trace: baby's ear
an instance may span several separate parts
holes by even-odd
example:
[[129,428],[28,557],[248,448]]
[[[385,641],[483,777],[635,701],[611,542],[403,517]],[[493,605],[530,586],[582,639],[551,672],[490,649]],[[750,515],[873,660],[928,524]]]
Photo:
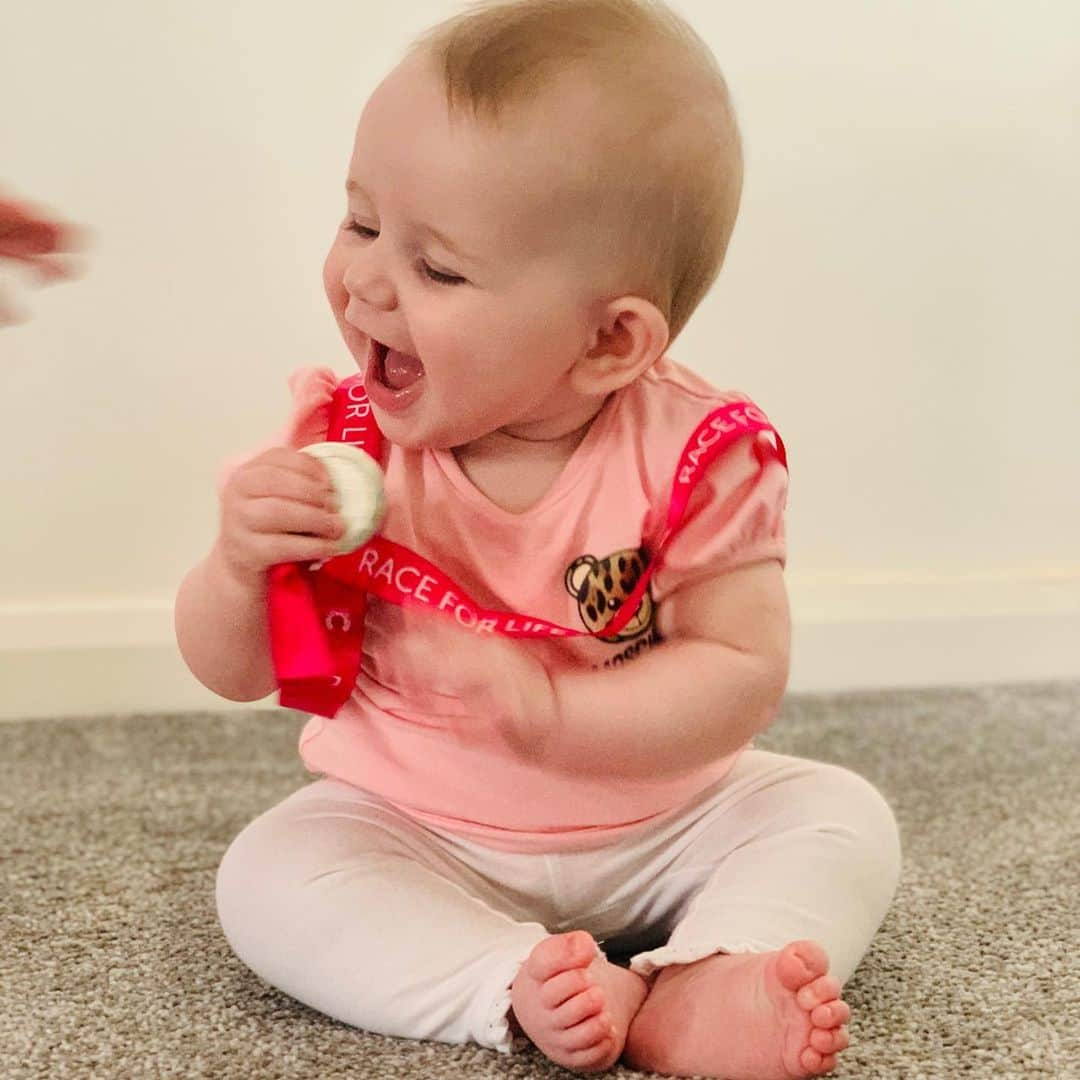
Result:
[[593,344],[579,360],[571,372],[572,385],[584,396],[605,395],[631,383],[662,356],[667,345],[669,333],[666,319],[654,304],[637,296],[626,295],[605,303],[593,334]]

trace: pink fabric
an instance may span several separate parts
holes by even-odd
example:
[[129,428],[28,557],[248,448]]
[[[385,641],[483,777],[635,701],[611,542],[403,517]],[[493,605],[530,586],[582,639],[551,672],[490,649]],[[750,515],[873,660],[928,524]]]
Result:
[[[709,467],[743,438],[757,432],[768,433],[786,467],[783,441],[758,406],[739,398],[710,411],[694,428],[677,464],[663,530],[646,559],[619,557],[618,588],[609,581],[605,588],[616,589],[608,604],[593,595],[600,562],[590,555],[568,568],[566,582],[569,592],[589,601],[586,627],[564,627],[536,615],[481,606],[469,594],[468,590],[420,553],[379,533],[354,551],[317,564],[293,563],[271,567],[269,584],[270,643],[281,705],[333,719],[353,693],[360,667],[368,596],[450,619],[482,636],[496,634],[513,638],[574,637],[591,634],[612,642],[640,635],[654,606],[648,593],[654,573],[663,565],[668,547],[678,533],[698,484],[709,474]],[[329,409],[328,441],[355,446],[383,463],[385,441],[374,418],[360,374],[339,382]],[[459,662],[446,664],[447,651],[432,643],[426,658],[413,664],[415,669],[448,681],[452,696],[459,699],[465,684],[458,676]],[[475,651],[490,647],[479,641],[464,648],[456,642],[448,653],[463,653],[462,660],[476,660]],[[416,641],[394,639],[393,659],[404,661]],[[480,664],[501,664],[502,660],[489,655]],[[755,444],[754,451],[763,462],[764,445]],[[429,619],[425,620],[425,634],[434,632]]]
[[[470,483],[449,451],[386,449],[387,511],[381,534],[422,554],[455,578],[483,606],[535,615],[563,625],[588,627],[589,606],[618,595],[618,558],[629,559],[640,546],[652,551],[663,530],[675,467],[689,435],[706,414],[737,395],[722,394],[692,372],[666,358],[635,383],[612,397],[549,492],[522,515],[497,508]],[[353,695],[333,720],[312,716],[300,739],[301,756],[309,770],[349,782],[382,796],[420,820],[510,851],[569,850],[605,842],[678,807],[731,769],[736,754],[671,780],[634,782],[551,775],[515,758],[484,716],[469,716],[461,702],[451,702],[437,715],[416,710],[414,697],[386,659],[365,651]],[[692,497],[684,525],[651,583],[652,610],[617,643],[588,637],[521,642],[547,664],[599,667],[626,662],[656,642],[655,606],[684,582],[760,560],[786,558],[783,518],[788,476],[767,436],[747,436],[716,460]],[[280,442],[293,447],[324,439],[335,376],[326,369],[296,373],[290,381],[296,407]],[[381,635],[422,632],[423,621],[371,596],[366,619],[380,621]]]

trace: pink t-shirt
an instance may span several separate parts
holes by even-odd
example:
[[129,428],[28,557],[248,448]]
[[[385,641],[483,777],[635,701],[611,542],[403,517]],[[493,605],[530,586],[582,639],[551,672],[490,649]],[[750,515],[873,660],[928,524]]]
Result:
[[[550,490],[524,513],[511,513],[495,505],[470,482],[450,451],[386,449],[387,514],[381,534],[418,552],[455,579],[478,604],[584,629],[603,624],[610,601],[629,593],[644,559],[661,537],[678,456],[697,425],[714,408],[742,395],[722,392],[667,357],[634,383],[610,397]],[[455,717],[451,735],[445,716],[421,710],[398,675],[366,649],[353,694],[333,720],[313,715],[299,738],[301,758],[311,772],[337,778],[382,796],[416,819],[503,850],[534,852],[594,848],[680,807],[731,768],[737,753],[683,774],[653,781],[556,775],[516,756],[484,716]],[[761,560],[787,559],[783,518],[788,478],[767,434],[740,439],[710,466],[637,614],[615,642],[588,637],[520,641],[547,665],[600,668],[629,662],[659,641],[655,626],[657,604],[685,582]],[[329,398],[338,378],[327,369],[307,369],[291,377],[295,411],[281,442],[297,447],[326,437]],[[366,617],[391,633],[403,627],[402,609],[371,596]],[[627,733],[632,738],[632,709],[628,702]]]

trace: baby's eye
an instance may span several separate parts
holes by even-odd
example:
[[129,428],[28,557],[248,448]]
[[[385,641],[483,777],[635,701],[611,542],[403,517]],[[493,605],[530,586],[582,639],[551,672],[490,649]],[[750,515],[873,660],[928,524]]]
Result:
[[424,263],[423,266],[424,271],[430,279],[441,284],[448,285],[455,285],[464,283],[467,280],[457,275],[448,274],[438,271]]
[[[466,283],[466,279],[458,275],[438,271],[425,262],[421,262],[421,266],[424,273],[430,280],[443,285],[457,285]],[[363,225],[351,218],[344,226],[347,230],[367,239],[373,239],[379,236],[379,231]]]
[[346,226],[347,229],[359,235],[371,238],[377,237],[379,235],[377,231],[369,228],[360,224],[354,220],[350,220]]

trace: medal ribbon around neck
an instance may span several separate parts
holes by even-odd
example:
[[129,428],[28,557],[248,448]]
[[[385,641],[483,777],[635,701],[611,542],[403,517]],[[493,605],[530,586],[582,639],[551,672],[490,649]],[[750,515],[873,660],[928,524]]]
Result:
[[[464,628],[516,638],[602,636],[615,635],[633,618],[666,549],[676,533],[692,493],[710,464],[737,440],[760,431],[772,433],[780,461],[787,468],[787,453],[781,438],[762,411],[747,398],[720,405],[699,424],[684,447],[676,469],[664,532],[648,565],[632,592],[618,605],[606,626],[594,631],[564,627],[544,619],[481,607],[451,578],[419,553],[377,534],[356,550],[319,563],[283,563],[269,571],[268,604],[271,653],[282,706],[333,718],[351,694],[360,669],[367,596],[452,617]],[[359,374],[340,382],[331,401],[328,439],[360,447],[381,464],[383,439]]]

